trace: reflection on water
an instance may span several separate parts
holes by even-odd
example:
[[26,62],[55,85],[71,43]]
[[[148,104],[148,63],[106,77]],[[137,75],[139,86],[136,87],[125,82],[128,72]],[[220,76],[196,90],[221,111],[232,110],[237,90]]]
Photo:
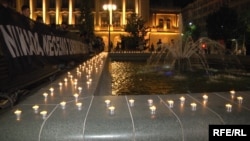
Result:
[[204,92],[211,92],[228,91],[232,89],[237,90],[249,90],[248,86],[250,86],[250,79],[247,77],[242,77],[235,79],[235,77],[229,77],[226,75],[220,75],[220,77],[208,77],[204,72],[198,73],[197,72],[193,73],[190,72],[186,75],[177,75],[170,71],[150,71],[145,69],[146,63],[144,62],[116,62],[114,61],[110,63],[110,72],[112,75],[112,95],[131,95],[129,94],[138,95],[161,94],[186,93],[189,91],[193,93]]

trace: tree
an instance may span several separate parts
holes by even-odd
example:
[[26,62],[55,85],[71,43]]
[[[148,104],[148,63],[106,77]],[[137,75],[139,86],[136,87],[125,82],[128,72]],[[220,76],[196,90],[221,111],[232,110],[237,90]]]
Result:
[[207,33],[208,33],[208,37],[215,40],[220,40],[227,41],[231,39],[236,39],[239,35],[237,27],[238,23],[238,17],[237,12],[232,9],[231,9],[226,6],[222,6],[218,11],[208,15],[206,23]]
[[129,33],[129,35],[127,36],[121,36],[122,40],[125,40],[126,44],[128,45],[130,49],[134,49],[138,46],[140,42],[145,42],[145,41],[144,37],[146,36],[148,27],[145,26],[146,22],[142,17],[137,15],[136,13],[132,13],[127,19],[127,23],[124,28],[125,32]]
[[81,1],[81,15],[80,19],[81,19],[80,23],[81,23],[79,27],[79,30],[82,35],[85,36],[86,39],[91,40],[93,37],[94,39],[94,20],[93,15],[91,11],[91,1]]
[[192,38],[195,42],[200,36],[200,30],[199,25],[198,25],[191,23],[187,24],[189,25],[184,26],[184,34],[183,39],[185,40],[189,38],[189,37],[193,37]]
[[239,21],[238,25],[239,31],[241,34],[242,45],[245,47],[247,52],[246,52],[248,56],[250,53],[250,10],[248,9],[243,11],[239,14]]

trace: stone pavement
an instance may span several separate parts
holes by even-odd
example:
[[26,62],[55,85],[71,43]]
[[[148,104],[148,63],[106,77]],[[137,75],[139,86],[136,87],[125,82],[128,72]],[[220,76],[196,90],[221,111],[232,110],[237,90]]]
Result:
[[[43,87],[6,112],[1,113],[0,118],[0,137],[1,141],[93,141],[164,141],[208,141],[208,129],[209,125],[214,124],[224,125],[225,124],[250,124],[250,104],[247,104],[250,100],[249,92],[245,91],[232,93],[233,92],[207,93],[206,95],[208,99],[204,100],[204,93],[199,93],[193,94],[189,93],[165,95],[144,95],[110,96],[110,80],[100,81],[100,79],[109,79],[103,68],[107,67],[107,53],[102,53],[87,61],[78,67],[57,79],[53,82]],[[39,107],[36,112],[33,108],[34,104]],[[182,97],[186,98],[182,103],[180,99]],[[239,101],[239,97],[243,98],[242,102]],[[16,115],[21,111],[20,116]],[[134,103],[130,102],[133,98]],[[107,100],[111,101],[108,105]],[[227,107],[226,108],[226,104],[231,104]]]

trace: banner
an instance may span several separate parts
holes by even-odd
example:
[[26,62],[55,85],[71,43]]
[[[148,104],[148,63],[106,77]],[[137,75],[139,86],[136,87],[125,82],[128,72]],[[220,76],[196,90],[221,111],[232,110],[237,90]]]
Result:
[[88,45],[84,44],[80,39],[80,36],[74,33],[67,31],[58,30],[48,25],[43,24],[32,20],[9,8],[6,8],[0,5],[0,57],[4,57],[9,64],[9,71],[27,72],[27,69],[32,69],[31,66],[41,66],[55,64],[61,64],[65,62],[73,61],[77,59],[81,59],[88,56],[89,52]]

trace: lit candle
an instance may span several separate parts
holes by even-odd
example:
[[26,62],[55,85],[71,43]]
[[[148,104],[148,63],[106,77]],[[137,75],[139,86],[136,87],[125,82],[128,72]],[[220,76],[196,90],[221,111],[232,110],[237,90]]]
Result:
[[64,82],[67,83],[68,79],[66,78],[65,77]]
[[185,102],[185,97],[181,96],[183,97],[180,97],[180,101],[183,102]]
[[153,100],[152,99],[148,99],[148,103],[150,107],[153,103]]
[[21,115],[22,111],[21,110],[17,110],[13,113],[16,115],[16,120],[20,120]]
[[57,84],[61,87],[62,86],[62,82],[60,82]]
[[74,85],[76,86],[77,85],[77,81],[73,83],[75,84]]
[[207,101],[208,100],[208,96],[207,95],[203,95],[203,100]]
[[88,86],[90,85],[90,81],[88,81],[86,82]]
[[74,95],[76,102],[78,100],[79,94],[75,93]]
[[156,106],[150,106],[150,108],[151,114],[155,114],[156,108]]
[[39,106],[37,105],[35,105],[31,108],[33,108],[35,113],[38,113]]
[[243,97],[239,96],[238,95],[237,99],[240,105],[241,103],[242,105],[243,99]]
[[48,93],[44,92],[46,93],[43,93],[44,98],[47,99]]
[[62,101],[60,104],[63,110],[64,108],[65,110],[66,102],[65,101]]
[[231,89],[230,94],[235,94],[235,92],[236,91],[232,90]]
[[106,105],[108,108],[111,102],[110,100],[105,100]]
[[230,104],[226,104],[226,108],[227,112],[231,112],[232,110],[232,105]]
[[73,79],[73,75],[69,75],[70,79],[72,80]]
[[174,101],[172,100],[168,100],[169,107],[172,108],[173,108]]
[[192,103],[190,104],[191,106],[192,111],[196,111],[197,104],[196,103]]
[[42,115],[43,119],[45,119],[47,115],[47,111],[41,111],[40,114]]
[[115,107],[113,106],[111,106],[107,109],[109,109],[111,115],[115,114],[114,113]]
[[52,87],[49,89],[52,94],[54,92],[54,88]]
[[82,104],[83,103],[79,102],[77,103],[76,104],[76,105],[79,111],[80,110],[82,109]]
[[129,102],[131,107],[135,106],[134,105],[134,99],[130,99]]
[[83,87],[78,87],[79,94],[80,92],[81,94],[82,88]]

